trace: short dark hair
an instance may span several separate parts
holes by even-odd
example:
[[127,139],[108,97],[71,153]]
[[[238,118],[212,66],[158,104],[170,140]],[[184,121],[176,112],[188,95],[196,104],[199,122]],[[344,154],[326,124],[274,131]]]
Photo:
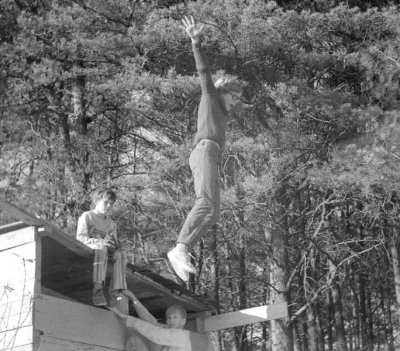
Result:
[[166,317],[167,316],[171,313],[175,311],[179,312],[181,316],[183,319],[187,319],[187,313],[185,308],[179,305],[173,305],[169,307],[168,307],[165,313]]
[[104,199],[107,199],[112,201],[115,202],[117,198],[116,194],[113,190],[109,188],[104,188],[106,189],[102,189],[95,192],[92,198],[93,199],[93,203],[96,204],[100,201]]

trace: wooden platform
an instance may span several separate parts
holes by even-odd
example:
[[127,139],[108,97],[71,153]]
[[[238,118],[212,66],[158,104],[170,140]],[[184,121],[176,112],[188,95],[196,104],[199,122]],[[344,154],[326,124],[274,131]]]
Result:
[[[53,225],[41,219],[36,218],[10,203],[0,201],[0,210],[4,210],[11,216],[21,221],[0,227],[0,252],[4,243],[8,240],[13,241],[12,245],[17,246],[21,235],[18,235],[18,231],[31,226],[36,227],[41,247],[41,285],[47,293],[65,297],[75,301],[91,305],[92,266],[93,258],[93,250]],[[195,313],[214,310],[216,308],[211,301],[196,295],[184,287],[151,271],[128,264],[127,279],[128,288],[134,293],[156,318],[163,318],[166,307],[175,304],[180,304],[190,313]],[[110,281],[112,266],[109,264],[106,283]]]
[[[0,227],[0,350],[5,351],[124,351],[127,337],[126,330],[114,313],[102,308],[91,306],[93,250],[46,221],[33,217],[22,209],[0,200],[0,210],[6,211],[19,221]],[[157,319],[162,320],[167,307],[176,304],[183,306],[188,312],[188,321],[186,329],[202,333],[275,319],[288,317],[287,305],[284,301],[270,305],[261,306],[214,316],[212,314],[215,310],[213,303],[208,300],[196,295],[179,285],[152,272],[129,264],[127,275],[128,287]],[[112,268],[110,263],[107,274],[107,281],[109,281]]]
[[[70,351],[74,350],[97,351],[124,351],[126,339],[126,329],[112,312],[91,305],[93,250],[48,222],[36,218],[10,203],[0,201],[0,210],[4,210],[20,221],[0,227],[0,350],[15,351]],[[166,308],[171,305],[178,304],[184,307],[188,312],[188,329],[196,330],[199,317],[215,309],[213,304],[183,287],[150,271],[129,264],[127,271],[128,288],[135,294],[154,316],[162,321]],[[111,278],[112,264],[109,264],[106,282]]]

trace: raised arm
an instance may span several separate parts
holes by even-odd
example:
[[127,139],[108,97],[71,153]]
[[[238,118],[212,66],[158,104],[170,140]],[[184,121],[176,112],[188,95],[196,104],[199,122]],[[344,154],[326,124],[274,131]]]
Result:
[[131,316],[128,316],[126,320],[126,325],[128,328],[132,328],[156,344],[175,347],[181,347],[186,350],[190,343],[190,332],[186,330],[180,329],[176,329],[168,328],[159,325],[155,325]]
[[150,323],[154,325],[158,324],[158,321],[137,298],[131,291],[126,289],[123,292],[132,302],[135,309],[138,314],[139,318]]
[[208,62],[200,41],[200,35],[204,25],[199,26],[194,20],[193,16],[190,16],[190,20],[187,16],[182,19],[183,26],[179,26],[186,31],[192,42],[192,47],[196,63],[196,67],[200,78],[202,93],[205,94],[215,93],[216,90],[212,79]]
[[181,329],[167,328],[159,324],[155,325],[137,318],[124,314],[114,307],[107,307],[121,318],[126,327],[134,329],[151,341],[159,345],[162,345],[174,347],[179,347],[185,350],[209,351],[210,347],[208,339],[205,335],[200,334]]

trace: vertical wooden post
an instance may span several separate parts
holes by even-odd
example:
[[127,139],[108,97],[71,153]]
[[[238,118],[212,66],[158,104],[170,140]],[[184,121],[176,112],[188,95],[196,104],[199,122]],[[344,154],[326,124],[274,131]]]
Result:
[[211,312],[207,311],[207,312],[198,313],[195,320],[196,320],[196,331],[199,333],[205,333],[205,318],[209,317],[211,316]]
[[10,227],[10,232],[0,235],[0,265],[1,269],[0,278],[0,350],[10,350],[15,349],[20,346],[25,350],[33,350],[34,337],[33,328],[33,306],[35,294],[40,293],[40,274],[41,248],[37,233],[37,228],[33,226],[15,230]]
[[35,309],[36,302],[36,298],[41,294],[42,290],[41,284],[42,274],[42,238],[40,232],[45,229],[41,227],[35,227],[35,253],[36,259],[34,279],[33,293],[34,295],[32,314],[33,336],[33,346],[32,350],[35,351],[40,349],[40,332],[35,329],[35,315],[36,307]]

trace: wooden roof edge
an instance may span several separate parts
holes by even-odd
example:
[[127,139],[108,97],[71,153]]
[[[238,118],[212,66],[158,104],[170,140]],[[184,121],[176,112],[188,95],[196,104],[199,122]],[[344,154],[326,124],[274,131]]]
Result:
[[3,234],[7,233],[11,231],[14,231],[25,228],[31,226],[22,221],[17,221],[19,222],[14,222],[9,224],[3,225],[0,226],[0,235]]
[[[75,252],[79,254],[84,256],[92,254],[92,250],[84,244],[77,240],[75,238],[63,231],[55,225],[41,218],[37,218],[23,209],[13,204],[6,201],[0,201],[0,209],[5,211],[13,217],[18,219],[27,225],[31,225],[44,228],[44,231],[39,231],[41,235],[49,235],[55,240],[65,245]],[[54,233],[57,235],[52,235]]]
[[186,289],[171,281],[171,285],[172,289],[165,286],[157,282],[143,274],[135,271],[133,271],[128,268],[127,273],[127,277],[129,280],[129,275],[131,274],[135,276],[134,280],[135,278],[141,280],[150,285],[164,294],[169,296],[177,300],[179,300],[184,304],[192,305],[193,306],[200,311],[211,310],[215,310],[216,308],[211,302],[207,300],[203,297],[195,295],[190,291]]
[[[63,231],[53,224],[43,219],[37,218],[23,209],[7,201],[0,201],[0,209],[5,211],[13,217],[19,219],[20,221],[8,225],[8,231],[15,230],[14,228],[21,226],[21,228],[31,225],[45,228],[44,231],[39,231],[39,234],[43,236],[48,236],[60,243],[66,246],[74,252],[83,256],[90,256],[93,254],[93,250],[70,235]],[[201,310],[205,309],[212,310],[216,309],[211,303],[200,296],[195,295],[189,290],[180,286],[174,282],[169,280],[171,283],[171,288],[169,288],[147,276],[134,270],[135,265],[132,265],[133,269],[131,268],[127,270],[127,275],[132,274],[137,279],[143,280],[154,288],[176,299],[180,299],[184,303],[192,305]]]

